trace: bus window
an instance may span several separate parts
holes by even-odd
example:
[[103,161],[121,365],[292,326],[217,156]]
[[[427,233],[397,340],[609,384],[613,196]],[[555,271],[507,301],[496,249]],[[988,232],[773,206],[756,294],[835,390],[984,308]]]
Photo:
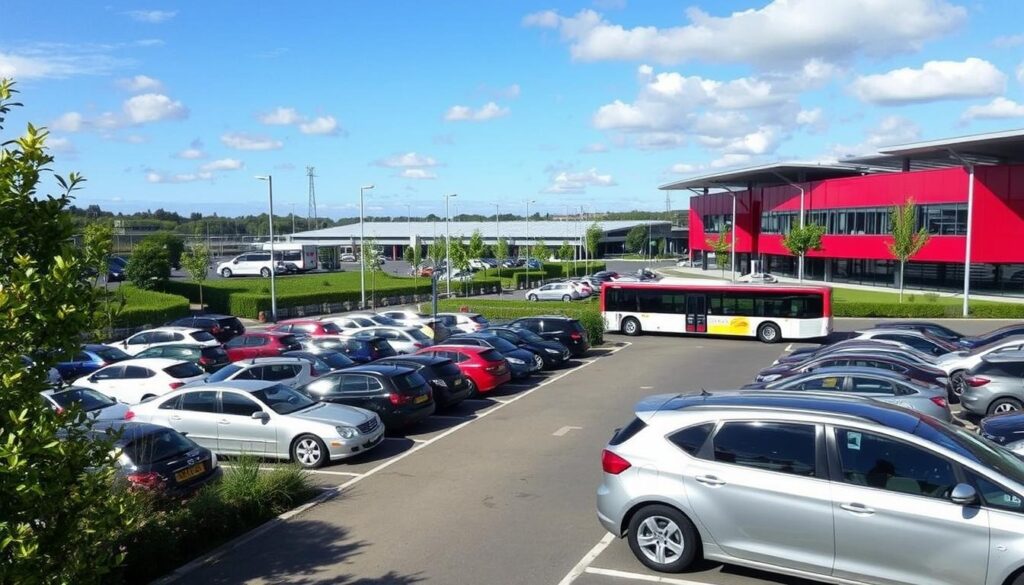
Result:
[[632,312],[637,310],[637,298],[636,291],[629,289],[613,288],[608,290],[606,297],[606,311],[615,311]]
[[664,292],[656,290],[641,290],[637,291],[638,305],[638,310],[645,313],[662,313],[671,312],[669,307],[663,307],[663,300]]
[[724,315],[723,309],[722,298],[721,294],[712,293],[707,295],[709,301],[708,308],[708,315]]

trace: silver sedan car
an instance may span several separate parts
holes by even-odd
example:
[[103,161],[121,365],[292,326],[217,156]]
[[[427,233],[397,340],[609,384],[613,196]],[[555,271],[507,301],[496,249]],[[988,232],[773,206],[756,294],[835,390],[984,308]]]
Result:
[[219,454],[230,455],[246,454],[293,461],[306,468],[313,468],[362,453],[379,445],[383,439],[384,427],[377,414],[363,409],[337,404],[316,402],[291,388],[274,382],[258,381],[228,381],[198,387],[181,389],[133,406],[126,419],[152,423],[175,429],[199,444]]
[[354,337],[378,337],[386,339],[395,351],[400,354],[411,354],[434,344],[433,340],[418,327],[414,326],[379,326],[364,328],[350,333]]
[[1024,459],[970,432],[913,411],[870,400],[812,394],[757,392],[651,396],[637,406],[635,419],[616,433],[602,454],[603,477],[596,496],[599,522],[616,537],[626,537],[634,556],[647,567],[664,572],[683,572],[698,558],[781,573],[780,584],[800,578],[841,584],[1024,585]]
[[567,301],[578,300],[582,298],[580,292],[574,288],[572,284],[568,282],[557,282],[544,285],[540,287],[529,290],[526,294],[526,299],[530,301],[555,300]]

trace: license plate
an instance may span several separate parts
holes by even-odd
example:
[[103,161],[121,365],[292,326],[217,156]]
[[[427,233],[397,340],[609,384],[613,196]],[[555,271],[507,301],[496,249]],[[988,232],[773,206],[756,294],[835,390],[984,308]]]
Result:
[[423,403],[429,400],[429,395],[424,394],[424,395],[417,396],[414,400],[414,403],[418,404]]
[[177,482],[184,482],[194,478],[202,474],[205,470],[205,463],[200,463],[175,473],[175,478]]
[[458,379],[454,381],[453,386],[457,388],[457,387],[461,387],[463,385],[463,381],[462,379]]

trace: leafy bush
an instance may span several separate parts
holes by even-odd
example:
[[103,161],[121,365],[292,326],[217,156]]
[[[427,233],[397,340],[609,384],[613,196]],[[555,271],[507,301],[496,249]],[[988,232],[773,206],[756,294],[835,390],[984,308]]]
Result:
[[143,241],[143,244],[147,242],[153,245],[161,247],[166,250],[168,259],[170,266],[176,269],[181,268],[181,262],[184,251],[184,242],[180,236],[170,233],[157,233],[146,237]]
[[597,302],[586,302],[539,304],[526,301],[478,300],[461,300],[439,300],[438,307],[439,311],[458,312],[464,307],[470,312],[476,312],[491,320],[512,320],[522,317],[538,315],[562,315],[579,320],[586,330],[592,344],[603,344],[604,325]]
[[925,300],[930,303],[937,303],[941,297],[937,293],[929,292],[922,295]]
[[168,252],[164,245],[146,238],[136,246],[129,259],[125,270],[127,280],[140,289],[151,289],[161,286],[169,280],[171,268]]
[[151,324],[158,325],[188,314],[190,310],[189,301],[183,296],[140,289],[129,285],[122,285],[114,295],[124,300],[124,305],[114,319],[114,326],[123,327],[133,327]]
[[955,317],[960,316],[960,308],[953,305],[869,302],[833,303],[833,314],[837,317],[855,317],[862,318],[875,317],[898,318],[932,318]]
[[[1024,305],[1011,303],[989,303],[985,304],[971,305],[970,310],[971,317],[978,318],[1007,319],[1024,319]],[[959,307],[957,310],[957,316],[961,316]]]

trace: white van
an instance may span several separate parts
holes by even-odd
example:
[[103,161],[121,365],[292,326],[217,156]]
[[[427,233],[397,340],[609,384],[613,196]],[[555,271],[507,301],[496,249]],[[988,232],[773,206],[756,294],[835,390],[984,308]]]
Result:
[[217,266],[217,273],[226,278],[234,276],[257,276],[270,277],[274,264],[271,259],[271,255],[269,251],[255,251],[242,254],[229,261],[223,262]]
[[[279,242],[274,244],[274,254],[277,261],[294,265],[298,271],[303,272],[314,270],[318,267],[318,247],[315,245],[305,244],[285,243]],[[262,245],[263,252],[269,252],[270,248],[269,242]]]

